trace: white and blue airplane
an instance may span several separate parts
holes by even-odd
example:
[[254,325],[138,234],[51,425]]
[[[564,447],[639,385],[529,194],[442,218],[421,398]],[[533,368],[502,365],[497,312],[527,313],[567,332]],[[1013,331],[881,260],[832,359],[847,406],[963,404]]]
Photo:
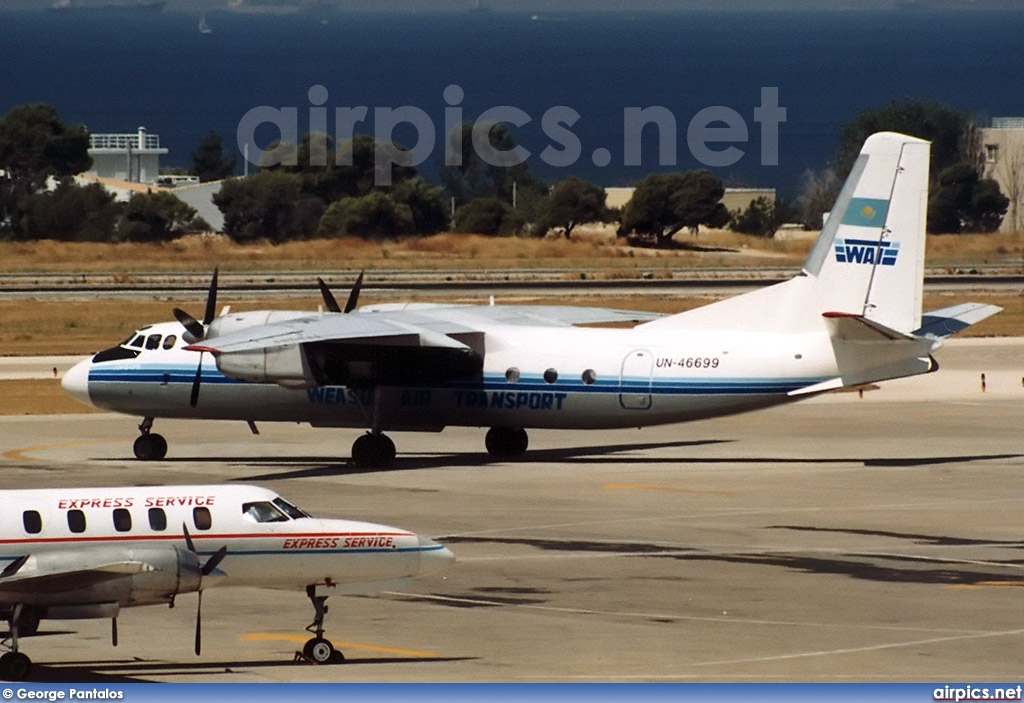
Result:
[[[965,304],[921,314],[930,143],[895,133],[878,133],[868,138],[802,270],[790,280],[679,314],[665,316],[584,307],[418,304],[357,307],[358,281],[343,311],[320,281],[328,312],[225,312],[215,318],[216,273],[202,323],[176,309],[178,321],[142,328],[120,344],[74,366],[62,383],[71,395],[96,407],[143,417],[134,453],[141,459],[163,458],[167,441],[150,431],[155,418],[198,418],[248,421],[284,421],[369,430],[352,445],[356,465],[388,466],[397,451],[386,431],[439,431],[448,426],[487,427],[486,447],[494,458],[515,458],[527,451],[527,428],[590,429],[639,427],[733,414],[795,401],[831,390],[936,371],[931,353],[942,339],[1001,310],[991,305]],[[619,321],[640,322],[627,329],[593,328],[587,324]]]
[[2,643],[8,651],[0,657],[0,679],[23,680],[29,676],[32,662],[19,649],[19,637],[35,634],[42,619],[111,618],[113,644],[117,644],[116,619],[121,608],[155,604],[173,605],[180,594],[199,593],[194,652],[200,653],[202,591],[212,586],[256,586],[277,589],[304,589],[314,606],[314,619],[302,655],[315,663],[341,662],[344,658],[324,636],[325,601],[329,595],[377,592],[405,587],[413,578],[440,575],[455,558],[442,544],[402,529],[352,520],[314,518],[268,489],[241,485],[196,485],[188,486],[0,490],[0,614],[9,624],[10,637]]

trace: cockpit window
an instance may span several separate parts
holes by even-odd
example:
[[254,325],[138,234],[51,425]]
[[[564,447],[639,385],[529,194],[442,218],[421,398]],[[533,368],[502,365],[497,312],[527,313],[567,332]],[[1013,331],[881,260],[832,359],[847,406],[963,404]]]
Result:
[[128,346],[132,347],[141,348],[143,347],[145,339],[142,335],[136,335],[134,339],[130,342],[129,342]]
[[243,514],[260,523],[269,522],[281,522],[288,521],[289,517],[279,509],[271,502],[264,501],[258,502],[243,503],[242,508]]
[[159,348],[161,340],[161,335],[157,334],[149,336],[146,341],[146,350],[155,350]]
[[164,338],[163,345],[163,349],[167,350],[173,348],[176,343],[177,339],[176,335],[169,335]]
[[292,519],[308,518],[311,517],[310,515],[282,498],[279,497],[274,499],[273,503],[276,506]]

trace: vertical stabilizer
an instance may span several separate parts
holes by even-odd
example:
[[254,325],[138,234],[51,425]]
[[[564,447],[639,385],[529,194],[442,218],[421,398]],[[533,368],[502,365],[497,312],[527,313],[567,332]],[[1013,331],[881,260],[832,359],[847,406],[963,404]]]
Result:
[[923,278],[929,159],[929,142],[896,133],[878,133],[868,138],[816,244],[805,264],[804,272],[818,281],[814,287],[820,313],[843,313],[857,315],[903,333],[908,333],[920,327]]

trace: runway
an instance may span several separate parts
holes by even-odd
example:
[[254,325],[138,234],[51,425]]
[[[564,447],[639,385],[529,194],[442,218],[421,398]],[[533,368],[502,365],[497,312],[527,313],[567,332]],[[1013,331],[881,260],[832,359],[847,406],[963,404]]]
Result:
[[395,470],[369,473],[347,465],[348,449],[355,432],[266,424],[255,438],[243,423],[157,421],[171,446],[168,460],[144,465],[130,458],[135,419],[102,414],[0,418],[0,487],[235,481],[267,485],[316,515],[360,518],[397,525],[443,540],[459,559],[446,579],[419,582],[409,592],[330,599],[326,633],[348,657],[346,665],[316,667],[291,663],[313,613],[305,594],[257,589],[209,590],[204,597],[203,657],[192,655],[195,596],[182,596],[174,609],[151,607],[121,611],[118,648],[111,648],[108,621],[44,621],[40,636],[22,640],[38,681],[312,681],[1017,681],[1024,665],[1024,432],[1024,340],[965,340],[938,351],[940,373],[889,383],[863,394],[841,393],[754,414],[682,425],[610,432],[531,432],[531,453],[520,463],[487,463],[481,430],[452,428],[436,435],[394,434],[399,456]]

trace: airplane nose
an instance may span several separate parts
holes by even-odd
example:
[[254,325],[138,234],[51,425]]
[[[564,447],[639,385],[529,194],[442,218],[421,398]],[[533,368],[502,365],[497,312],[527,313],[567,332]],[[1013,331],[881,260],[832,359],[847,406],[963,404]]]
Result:
[[63,390],[81,403],[92,406],[92,404],[89,394],[88,382],[89,370],[91,363],[91,359],[86,359],[79,362],[66,372],[61,383]]
[[425,537],[419,536],[420,558],[420,564],[417,577],[426,577],[443,575],[455,559],[454,554],[440,543]]

